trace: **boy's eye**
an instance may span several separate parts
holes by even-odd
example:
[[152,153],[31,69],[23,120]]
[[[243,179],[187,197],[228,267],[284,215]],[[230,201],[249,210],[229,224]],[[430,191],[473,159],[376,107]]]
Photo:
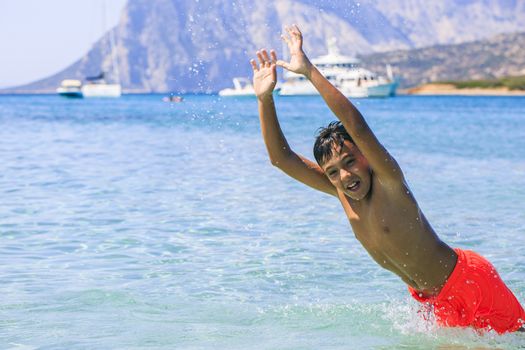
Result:
[[334,177],[335,176],[337,172],[335,171],[332,171],[328,172],[328,174],[329,177]]
[[346,164],[352,164],[354,161],[354,159],[347,159],[346,162]]

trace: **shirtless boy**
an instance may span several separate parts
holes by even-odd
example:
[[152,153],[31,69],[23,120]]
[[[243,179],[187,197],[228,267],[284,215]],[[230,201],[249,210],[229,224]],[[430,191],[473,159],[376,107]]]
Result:
[[[289,62],[277,60],[275,51],[257,51],[258,65],[255,60],[250,60],[254,73],[254,84],[263,136],[271,162],[291,177],[313,188],[339,198],[357,239],[379,265],[399,276],[407,285],[412,296],[420,302],[432,305],[438,324],[445,326],[473,327],[480,330],[493,329],[499,333],[522,330],[525,312],[514,295],[502,281],[495,269],[488,261],[474,252],[451,248],[439,238],[420,209],[405,181],[402,171],[396,161],[379,142],[356,107],[322,75],[306,56],[302,48],[302,34],[295,24],[281,37],[288,45],[291,58]],[[276,66],[304,75],[316,88],[328,106],[340,121],[320,131],[314,146],[315,163],[291,150],[282,132],[277,117],[272,93],[277,80]]]

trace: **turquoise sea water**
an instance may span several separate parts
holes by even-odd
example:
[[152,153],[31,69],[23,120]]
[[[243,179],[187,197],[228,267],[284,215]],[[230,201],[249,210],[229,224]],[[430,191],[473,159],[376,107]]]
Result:
[[[437,328],[423,320],[400,279],[379,268],[358,243],[337,200],[295,182],[271,166],[261,139],[255,99],[226,99],[215,96],[186,96],[184,103],[163,103],[160,96],[128,96],[114,100],[67,100],[52,96],[0,96],[0,349],[300,349],[512,349],[525,347],[525,334],[481,336],[470,330]],[[525,97],[399,97],[391,99],[355,101],[380,139],[399,162],[422,209],[441,237],[452,246],[473,249],[490,259],[521,302],[525,300]],[[290,144],[298,152],[311,157],[315,130],[333,119],[320,97],[277,98],[278,113]]]

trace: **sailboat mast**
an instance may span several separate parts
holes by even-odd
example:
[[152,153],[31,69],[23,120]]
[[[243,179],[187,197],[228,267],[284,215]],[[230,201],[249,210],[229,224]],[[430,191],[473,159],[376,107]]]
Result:
[[116,28],[114,28],[110,30],[110,38],[111,50],[112,64],[114,71],[115,76],[116,74],[116,83],[120,85],[120,81],[119,66],[117,60],[117,55],[115,41],[115,32]]
[[[119,68],[117,62],[117,58],[115,40],[115,28],[111,28],[109,31],[110,53],[111,57],[112,77],[115,81],[116,84],[120,84],[120,79]],[[107,7],[106,0],[102,0],[103,29],[105,33],[106,29]]]

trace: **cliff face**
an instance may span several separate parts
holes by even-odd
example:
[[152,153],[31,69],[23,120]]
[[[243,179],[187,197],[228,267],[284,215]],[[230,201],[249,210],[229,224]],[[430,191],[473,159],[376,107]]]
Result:
[[[249,0],[154,0],[129,0],[117,27],[113,29],[116,40],[115,47],[121,82],[125,91],[132,92],[188,91],[197,92],[215,91],[230,85],[233,76],[249,76],[251,72],[248,61],[259,47],[272,47],[281,52],[282,46],[279,36],[283,24],[298,23],[306,34],[305,50],[312,56],[325,54],[327,38],[336,37],[342,53],[361,55],[394,50],[410,49],[439,44],[459,43],[490,37],[498,33],[522,30],[525,22],[525,0],[426,0],[366,0],[362,1],[284,0],[268,0],[262,3]],[[111,71],[111,54],[108,33],[84,57],[63,71],[43,80],[24,86],[20,90],[52,90],[65,78],[80,78],[96,74],[101,70]],[[403,69],[410,70],[411,60],[402,60],[403,55],[413,57],[399,52],[393,56],[387,56],[403,75]],[[442,62],[432,55],[421,57],[420,65],[432,65]],[[415,82],[420,71],[411,71],[408,82]],[[380,56],[373,56],[374,64],[382,64]],[[428,80],[428,74],[419,80]]]
[[420,49],[404,50],[368,55],[362,59],[372,71],[384,71],[386,64],[391,64],[394,68],[394,73],[401,78],[401,87],[407,87],[430,82],[454,80],[468,80],[498,78],[508,76],[525,75],[525,33],[516,33],[512,34],[501,34],[485,40],[453,45],[439,45]]

